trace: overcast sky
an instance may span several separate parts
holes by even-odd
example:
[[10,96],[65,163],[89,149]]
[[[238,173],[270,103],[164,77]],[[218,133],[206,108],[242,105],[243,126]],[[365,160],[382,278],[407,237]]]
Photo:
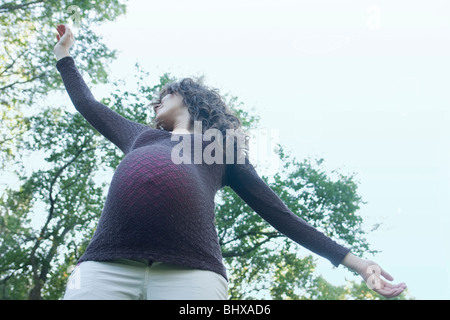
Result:
[[[360,0],[334,1],[235,0],[221,1],[129,0],[127,15],[97,28],[108,46],[119,51],[118,59],[110,65],[111,78],[126,78],[133,74],[136,61],[152,74],[149,80],[153,86],[165,71],[178,78],[204,74],[206,84],[238,97],[244,108],[253,109],[261,118],[260,124],[298,160],[323,157],[327,171],[335,169],[348,174],[355,172],[364,204],[359,212],[369,226],[382,223],[368,238],[373,249],[382,250],[373,259],[394,276],[396,282],[406,282],[411,295],[419,299],[450,299],[450,218],[448,201],[450,197],[449,104],[450,90],[449,1],[364,1]],[[319,258],[319,270],[333,284],[343,284],[346,279],[355,279],[342,266],[335,270],[327,260]],[[262,174],[273,174],[275,167],[257,170]],[[93,88],[94,96],[101,97],[102,88]],[[261,155],[256,160],[265,161]]]

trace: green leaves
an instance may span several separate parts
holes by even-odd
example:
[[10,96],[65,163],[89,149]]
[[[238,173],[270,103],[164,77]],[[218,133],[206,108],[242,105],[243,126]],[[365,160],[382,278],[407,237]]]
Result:
[[[0,6],[0,12],[5,12],[0,18],[2,45],[0,49],[0,94],[4,100],[0,103],[7,105],[13,98],[20,102],[16,107],[28,107],[32,105],[37,95],[47,95],[52,89],[61,88],[61,79],[55,68],[56,60],[53,53],[53,48],[56,43],[55,30],[56,25],[60,23],[69,23],[72,15],[68,8],[70,4],[64,1],[37,1],[30,5],[23,4],[18,5],[14,2],[6,3]],[[80,64],[80,69],[88,71],[95,82],[105,82],[106,73],[101,67],[109,63],[116,53],[105,46],[99,36],[92,31],[93,24],[114,19],[126,12],[124,1],[98,1],[77,1],[76,6],[81,17],[82,23],[76,31],[77,42],[72,49],[71,54],[87,64]]]

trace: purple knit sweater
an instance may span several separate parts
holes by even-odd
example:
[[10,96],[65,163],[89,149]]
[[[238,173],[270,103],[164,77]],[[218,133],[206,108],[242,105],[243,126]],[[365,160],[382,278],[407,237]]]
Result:
[[[227,164],[187,163],[175,164],[171,157],[172,149],[184,139],[191,139],[193,149],[195,139],[202,140],[202,134],[173,134],[169,131],[152,128],[125,118],[95,99],[79,72],[72,57],[68,56],[57,61],[56,66],[62,77],[65,87],[74,106],[93,127],[122,151],[124,156],[114,173],[96,231],[85,252],[78,262],[90,260],[104,261],[116,258],[143,259],[187,266],[219,273],[228,281],[226,269],[223,263],[221,250],[215,225],[215,196],[218,190],[228,185],[258,214],[279,231],[299,244],[330,261],[334,266],[338,266],[350,250],[337,243],[293,213],[265,182],[259,176],[247,158],[244,164]],[[211,141],[199,142],[204,149]]]

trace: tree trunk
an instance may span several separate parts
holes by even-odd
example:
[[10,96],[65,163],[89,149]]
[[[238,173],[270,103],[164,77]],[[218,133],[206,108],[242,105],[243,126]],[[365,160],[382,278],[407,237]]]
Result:
[[39,280],[37,281],[36,281],[34,286],[31,290],[29,294],[29,300],[40,300],[42,299],[41,294],[41,288],[42,290],[41,281]]

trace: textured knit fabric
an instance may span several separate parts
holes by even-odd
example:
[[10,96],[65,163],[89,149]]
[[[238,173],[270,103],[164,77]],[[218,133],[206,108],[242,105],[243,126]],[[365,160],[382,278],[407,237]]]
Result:
[[[56,66],[62,77],[65,87],[74,106],[93,127],[122,151],[124,156],[114,173],[96,231],[80,261],[102,261],[120,258],[127,259],[146,259],[213,271],[220,274],[228,281],[215,224],[215,195],[223,186],[228,186],[258,214],[279,231],[302,246],[329,260],[334,266],[338,266],[350,250],[334,241],[293,213],[261,178],[247,158],[244,163],[222,164],[218,163],[208,164],[204,161],[199,164],[194,162],[194,145],[199,142],[203,149],[212,141],[202,141],[202,134],[176,134],[135,122],[125,118],[95,99],[79,72],[72,57],[67,56],[57,61]],[[191,162],[176,164],[171,157],[172,151],[184,139],[191,139]]]

